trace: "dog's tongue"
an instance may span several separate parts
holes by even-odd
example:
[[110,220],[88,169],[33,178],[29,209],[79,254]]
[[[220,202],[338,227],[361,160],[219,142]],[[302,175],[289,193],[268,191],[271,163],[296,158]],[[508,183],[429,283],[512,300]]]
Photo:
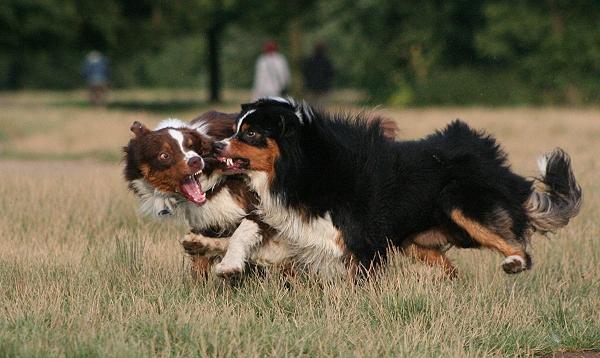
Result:
[[195,177],[191,176],[180,184],[183,195],[190,201],[198,205],[202,204],[206,201],[206,197],[199,184],[194,178]]

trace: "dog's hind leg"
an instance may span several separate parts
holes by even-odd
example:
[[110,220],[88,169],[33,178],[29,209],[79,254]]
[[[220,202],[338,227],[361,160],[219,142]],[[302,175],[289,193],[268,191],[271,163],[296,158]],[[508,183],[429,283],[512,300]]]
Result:
[[531,268],[532,263],[531,258],[522,248],[517,248],[509,243],[506,238],[501,237],[497,232],[502,231],[508,232],[508,230],[499,230],[499,227],[494,230],[468,217],[459,209],[453,209],[450,213],[450,217],[452,221],[462,228],[476,241],[484,247],[497,250],[502,253],[505,257],[501,264],[504,271],[510,274],[518,273]]
[[213,265],[216,258],[211,258],[199,256],[190,256],[192,261],[191,274],[194,279],[200,279],[200,278],[204,279],[208,278],[211,274]]
[[453,279],[458,276],[458,270],[450,261],[440,249],[448,243],[448,240],[445,231],[438,229],[432,229],[413,236],[402,243],[401,248],[401,252],[407,256],[427,263],[433,266],[439,266],[443,268],[444,272],[448,278]]

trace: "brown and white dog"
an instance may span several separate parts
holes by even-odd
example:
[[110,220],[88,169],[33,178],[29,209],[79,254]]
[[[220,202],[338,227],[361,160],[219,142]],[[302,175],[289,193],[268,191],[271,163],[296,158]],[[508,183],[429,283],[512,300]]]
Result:
[[258,202],[257,194],[249,190],[243,176],[224,176],[221,169],[222,164],[210,157],[213,143],[232,134],[236,115],[210,111],[188,123],[175,119],[163,120],[153,131],[137,121],[132,124],[131,130],[135,135],[123,149],[125,166],[124,175],[129,187],[140,198],[140,212],[159,218],[174,218],[185,223],[191,228],[191,232],[183,237],[181,244],[194,263],[192,271],[195,275],[204,276],[209,274],[213,266],[218,276],[228,277],[242,272],[247,261],[261,266],[287,265],[291,259],[287,246],[278,240],[276,232],[257,217],[253,212]]

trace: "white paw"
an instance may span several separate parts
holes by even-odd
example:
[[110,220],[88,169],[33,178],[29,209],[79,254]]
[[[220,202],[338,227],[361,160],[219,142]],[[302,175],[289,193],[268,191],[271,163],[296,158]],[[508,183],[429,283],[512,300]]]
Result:
[[215,271],[216,275],[222,278],[230,278],[237,275],[241,274],[243,270],[243,263],[229,262],[225,261],[225,260],[215,265]]
[[517,273],[521,272],[527,269],[527,267],[525,259],[518,255],[512,255],[505,258],[501,263],[502,268],[505,272],[510,274]]

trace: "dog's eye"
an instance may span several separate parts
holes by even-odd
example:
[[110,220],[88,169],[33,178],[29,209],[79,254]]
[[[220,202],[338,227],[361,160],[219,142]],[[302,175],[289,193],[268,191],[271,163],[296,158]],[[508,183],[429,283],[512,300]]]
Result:
[[165,160],[169,159],[170,158],[169,154],[165,153],[161,153],[159,156],[160,159]]
[[246,132],[246,136],[250,138],[254,137],[256,136],[256,132],[251,130],[250,130]]

